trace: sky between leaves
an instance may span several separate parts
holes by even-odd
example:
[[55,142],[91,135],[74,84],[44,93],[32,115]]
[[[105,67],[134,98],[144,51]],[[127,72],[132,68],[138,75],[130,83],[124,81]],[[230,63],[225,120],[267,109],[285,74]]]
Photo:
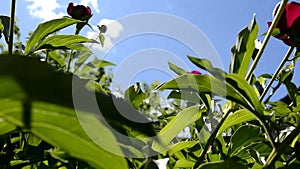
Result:
[[[131,80],[124,82],[121,77],[115,81],[116,86],[122,83],[123,88],[137,81],[141,81],[151,82],[155,80],[166,81],[175,76],[167,70],[167,59],[159,59],[165,56],[160,56],[156,58],[151,55],[155,54],[170,55],[170,59],[175,57],[180,60],[179,64],[183,62],[187,65],[187,72],[196,68],[186,60],[186,55],[197,55],[187,45],[175,39],[159,35],[151,35],[147,34],[131,37],[117,44],[113,42],[127,27],[114,20],[130,15],[147,12],[154,12],[165,13],[173,15],[183,19],[195,26],[210,40],[217,54],[221,64],[216,66],[223,67],[227,72],[231,56],[230,49],[235,43],[238,32],[250,22],[255,12],[259,28],[259,35],[267,31],[267,22],[272,20],[272,12],[275,5],[281,1],[277,0],[245,0],[241,1],[233,0],[211,0],[207,1],[191,0],[187,1],[177,0],[144,1],[136,0],[125,1],[109,0],[74,0],[75,3],[89,5],[94,13],[89,23],[94,26],[95,30],[97,24],[109,24],[108,31],[105,35],[106,39],[104,48],[108,48],[114,46],[105,56],[102,48],[98,55],[102,55],[108,60],[120,65],[125,64],[128,71],[137,65],[144,65],[140,62],[153,62],[153,65],[148,67],[144,70],[133,70],[131,76],[123,77]],[[26,41],[29,32],[35,29],[40,22],[67,15],[66,11],[69,1],[59,0],[17,0],[17,12],[18,24],[21,29],[21,41]],[[279,40],[272,38],[258,66],[257,73],[273,73],[284,55],[288,47]],[[9,15],[10,1],[1,1],[0,15]],[[189,37],[193,38],[193,34],[185,31],[184,25],[179,25],[172,29],[179,31]],[[89,37],[95,37],[95,32],[87,27],[80,33]],[[72,34],[75,30],[69,29],[65,32]],[[295,72],[295,77],[299,76],[299,67]],[[295,83],[300,84],[300,78],[295,78]],[[161,49],[149,53],[149,49]],[[259,40],[263,40],[265,36],[258,36]],[[202,57],[210,58],[210,56],[197,56]],[[201,43],[199,40],[199,48],[201,48]],[[140,26],[137,22],[134,26]],[[162,69],[160,65],[166,65]],[[151,61],[151,57],[156,59]],[[131,64],[127,64],[129,59]],[[119,70],[123,70],[121,65]],[[117,67],[112,70],[118,70]]]

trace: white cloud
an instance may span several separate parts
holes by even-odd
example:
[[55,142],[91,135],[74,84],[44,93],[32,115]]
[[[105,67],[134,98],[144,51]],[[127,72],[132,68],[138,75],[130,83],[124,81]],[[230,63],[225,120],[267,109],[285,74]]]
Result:
[[[105,39],[104,43],[104,47],[103,48],[100,44],[98,45],[94,45],[93,47],[99,50],[104,52],[111,48],[114,45],[112,39],[116,39],[119,35],[120,33],[123,29],[123,27],[118,21],[114,20],[106,19],[102,19],[98,24],[99,26],[104,25],[107,27],[107,31],[104,33]],[[93,32],[89,31],[88,33],[87,31],[87,37],[92,39],[96,39],[97,38],[99,33],[97,32]],[[94,30],[98,30],[98,28],[96,27],[94,27]]]
[[29,14],[34,17],[36,18],[43,19],[44,21],[56,18],[59,18],[65,15],[66,14],[62,12],[58,13],[57,13],[53,11],[61,7],[61,5],[56,1],[58,0],[47,0],[47,2],[43,0],[27,0],[25,1],[32,2],[32,4],[27,6],[28,11],[29,9]]
[[[59,0],[24,0],[32,3],[26,7],[29,11],[29,13],[32,17],[41,19],[45,21],[57,18],[61,18],[62,16],[67,15],[66,10],[68,4],[62,3],[63,2],[58,2]],[[100,11],[98,5],[98,1],[96,0],[80,0],[80,3],[78,4],[86,5],[90,6],[96,13],[99,13]],[[55,12],[55,10],[57,10],[59,9],[63,12]],[[60,6],[62,5],[60,4],[64,4],[66,6]],[[62,8],[63,7],[64,9],[61,9]]]
[[106,19],[102,19],[99,23],[98,25],[106,25],[107,29],[106,33],[105,34],[113,38],[117,38],[119,35],[119,34],[123,29],[123,27],[118,21],[114,20]]
[[[100,12],[98,5],[98,0],[81,0],[80,3],[80,4],[90,6],[91,7],[98,13]],[[91,6],[90,5],[91,3]]]

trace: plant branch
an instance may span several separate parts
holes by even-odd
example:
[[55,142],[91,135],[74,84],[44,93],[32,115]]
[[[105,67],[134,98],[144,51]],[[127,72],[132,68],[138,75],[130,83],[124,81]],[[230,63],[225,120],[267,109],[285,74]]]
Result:
[[282,0],[280,4],[280,6],[277,13],[276,14],[270,27],[268,30],[268,31],[264,40],[263,41],[262,47],[259,50],[248,72],[246,75],[246,80],[249,81],[250,81],[252,75],[261,57],[268,42],[272,34],[272,33],[278,22],[285,9],[286,3],[287,5],[288,0]]
[[275,145],[273,137],[272,137],[270,129],[269,129],[267,124],[264,120],[257,116],[257,120],[259,121],[266,133],[267,137],[267,138],[269,141],[273,149],[275,148]]
[[15,16],[16,0],[12,0],[11,3],[11,14],[10,19],[9,34],[8,48],[8,52],[10,56],[12,54],[13,46],[13,42],[14,28]]
[[264,166],[263,165],[263,169],[266,169],[271,168],[272,165],[275,161],[277,156],[281,154],[293,141],[298,135],[300,131],[300,122],[295,129],[286,137],[284,141],[275,148],[274,147],[266,162]]
[[264,103],[268,103],[271,98],[277,90],[278,90],[282,83],[279,82],[273,89],[268,97],[264,102]]
[[205,146],[203,151],[201,152],[200,156],[196,162],[193,168],[196,169],[198,169],[200,165],[204,162],[205,158],[205,156],[209,148],[214,142],[218,132],[220,128],[230,113],[231,111],[232,105],[230,105],[225,111],[223,116],[213,132],[210,136]]
[[274,81],[287,61],[295,47],[290,47],[286,54],[282,60],[280,64],[275,72],[266,88],[264,90],[261,96],[260,97],[259,101],[261,102],[265,96],[272,85]]
[[71,62],[73,58],[73,50],[71,50],[71,51],[67,65],[66,73],[69,73],[70,71]]

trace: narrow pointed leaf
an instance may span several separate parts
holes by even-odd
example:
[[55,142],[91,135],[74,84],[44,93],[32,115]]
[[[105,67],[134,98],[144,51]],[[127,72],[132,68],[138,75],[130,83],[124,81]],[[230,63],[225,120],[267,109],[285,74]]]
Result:
[[241,76],[244,77],[246,74],[248,70],[251,59],[255,48],[255,44],[254,42],[257,37],[258,31],[258,26],[256,22],[255,16],[254,15],[253,19],[248,26],[241,31],[238,35],[238,36],[236,44],[232,49],[232,57],[230,67],[230,73],[236,73]]
[[252,87],[245,79],[240,76],[239,76],[236,74],[228,74],[230,75],[226,76],[226,82],[233,88],[242,96],[245,101],[247,101],[248,105],[251,105],[254,114],[261,116],[263,115],[263,107],[261,103],[260,103],[257,95],[255,91]]
[[105,36],[102,34],[100,34],[99,37],[101,46],[104,47]]
[[[95,140],[90,139],[82,128],[77,118],[75,111],[71,109],[41,102],[33,102],[31,111],[32,113],[31,129],[30,130],[33,134],[49,143],[62,149],[72,156],[86,161],[96,168],[121,168],[126,169],[127,164],[124,158],[110,153],[103,149],[98,145],[93,142],[98,140]],[[20,127],[24,127],[22,115],[23,111],[23,107],[20,101],[9,100],[5,99],[6,100],[0,100],[0,116],[11,123]],[[107,128],[99,122],[89,120],[94,127],[97,127],[97,132],[103,133],[102,138],[106,143],[115,148],[118,153],[122,153],[115,138]],[[92,114],[85,113],[86,118],[94,118]]]
[[131,86],[127,89],[126,88],[125,95],[125,99],[131,103],[136,109],[140,109],[139,108],[142,103],[144,99],[146,99],[147,96],[142,90],[139,83],[137,83]]
[[186,71],[185,70],[170,62],[168,62],[169,68],[178,75],[182,75],[186,74]]
[[194,146],[200,142],[197,141],[183,141],[185,142],[180,142],[173,145],[168,152],[171,156],[173,154],[184,149],[192,148]]
[[194,166],[195,162],[196,161],[192,161],[184,159],[179,159],[175,164],[174,168],[192,168]]
[[91,62],[92,66],[95,68],[99,68],[109,66],[115,66],[115,64],[111,62],[104,60],[96,59],[92,61]]
[[0,28],[0,40],[2,35],[1,34],[3,34],[5,38],[5,40],[8,44],[9,34],[9,29],[10,21],[10,17],[6,16],[0,15],[0,24],[2,25],[2,29]]
[[0,119],[0,136],[11,132],[15,130],[17,127],[17,126],[10,123],[3,119]]
[[51,20],[40,24],[38,26],[34,31],[27,42],[25,46],[26,46],[24,53],[26,55],[42,40],[47,36],[50,34],[51,34],[64,28],[77,23],[81,22],[83,21],[73,19],[69,17],[63,17],[63,18]]
[[226,82],[213,76],[199,75],[195,75],[187,74],[189,75],[184,75],[174,79],[162,85],[157,89],[161,90],[166,89],[187,90],[191,90],[196,91],[202,94],[213,94],[222,97],[240,104],[249,110],[257,116],[261,116],[263,109],[261,104],[258,100],[257,96],[253,88],[249,85],[245,79],[241,78],[235,74],[231,74],[226,76]]
[[65,56],[58,51],[59,50],[53,50],[55,51],[51,51],[47,53],[49,58],[50,58],[52,59],[62,67],[64,67],[66,65]]
[[260,140],[262,140],[262,138],[260,135],[260,128],[256,126],[244,125],[243,125],[235,131],[230,140],[230,146],[228,151],[228,155],[230,156],[234,156],[236,153],[237,152],[245,146],[247,146],[251,143]]
[[159,140],[159,142],[154,142],[152,146],[153,149],[159,152],[162,152],[168,149],[167,147],[168,145],[171,141],[174,138],[187,126],[197,120],[201,115],[204,110],[205,112],[205,109],[200,110],[198,106],[195,106],[184,109],[183,111],[182,111],[171,120],[158,134]]
[[[69,49],[67,48],[78,49],[78,46],[74,45],[75,44],[80,43],[84,43],[88,42],[97,43],[96,41],[93,41],[83,36],[77,35],[53,35],[49,37],[48,37],[36,46],[35,50],[48,49],[64,48]],[[83,49],[85,49],[84,47]]]
[[244,122],[245,122],[256,119],[256,118],[249,110],[245,109],[242,109],[235,112],[227,117],[222,125],[219,130],[217,135],[220,136],[224,130],[225,130],[235,125],[240,124]]
[[213,66],[210,61],[206,59],[202,59],[190,56],[188,56],[189,60],[194,64],[200,68],[207,71],[213,75],[214,76],[220,78],[224,78],[226,74],[226,72],[219,68],[217,68],[213,67]]

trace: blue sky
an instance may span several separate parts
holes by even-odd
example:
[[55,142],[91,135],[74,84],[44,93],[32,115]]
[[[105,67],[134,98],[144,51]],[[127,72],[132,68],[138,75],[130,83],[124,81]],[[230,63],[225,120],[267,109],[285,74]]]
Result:
[[[209,39],[219,58],[220,65],[227,71],[228,69],[231,56],[230,49],[235,44],[237,33],[250,22],[255,12],[259,28],[259,35],[267,30],[267,22],[272,20],[272,12],[274,7],[280,0],[238,0],[210,0],[206,1],[192,0],[187,1],[179,0],[156,0],[148,1],[132,0],[128,1],[104,0],[73,0],[77,3],[82,3],[90,6],[94,14],[90,21],[91,26],[101,23],[107,24],[124,17],[148,12],[154,12],[168,14],[179,17],[187,22],[187,27],[193,25],[197,28]],[[125,86],[136,81],[145,81],[150,82],[154,80],[166,81],[175,76],[158,65],[166,65],[167,61],[163,56],[151,58],[151,54],[147,53],[152,50],[156,54],[163,54],[167,59],[170,54],[170,62],[174,58],[178,59],[179,64],[183,63],[187,65],[187,71],[195,69],[186,59],[186,55],[198,55],[190,47],[179,40],[157,34],[144,34],[133,36],[122,41],[117,44],[114,43],[128,25],[122,25],[123,23],[117,22],[112,25],[111,32],[108,32],[106,46],[115,46],[105,55],[105,59],[114,62],[118,65],[124,65],[130,61],[131,64],[125,66],[129,72],[136,65],[142,65],[153,61],[153,67],[150,63],[146,70],[136,70],[130,77],[129,82],[125,82]],[[56,0],[17,0],[17,9],[18,25],[20,26],[22,35],[21,40],[25,42],[28,32],[33,30],[40,22],[65,15],[67,6],[70,1]],[[273,37],[258,66],[257,73],[273,73],[288,47],[278,40]],[[9,15],[10,1],[1,1],[0,15]],[[194,38],[193,32],[185,32],[185,25],[179,25],[173,29],[187,37]],[[92,36],[92,32],[89,28],[85,28],[81,34]],[[142,20],[140,24],[138,23],[129,26],[139,27],[144,24]],[[122,67],[119,70],[123,72],[127,70]],[[300,78],[293,80],[299,84]],[[296,69],[295,78],[296,76],[300,69]],[[211,56],[196,56],[209,58]],[[202,46],[199,42],[199,51]],[[263,35],[258,39],[263,40]],[[115,86],[122,81],[117,81]],[[103,52],[97,53],[103,56]],[[145,55],[144,61],[143,59],[141,55]],[[72,29],[67,33],[72,33]],[[140,59],[134,59],[135,56]],[[155,26],[160,27],[160,25]]]

